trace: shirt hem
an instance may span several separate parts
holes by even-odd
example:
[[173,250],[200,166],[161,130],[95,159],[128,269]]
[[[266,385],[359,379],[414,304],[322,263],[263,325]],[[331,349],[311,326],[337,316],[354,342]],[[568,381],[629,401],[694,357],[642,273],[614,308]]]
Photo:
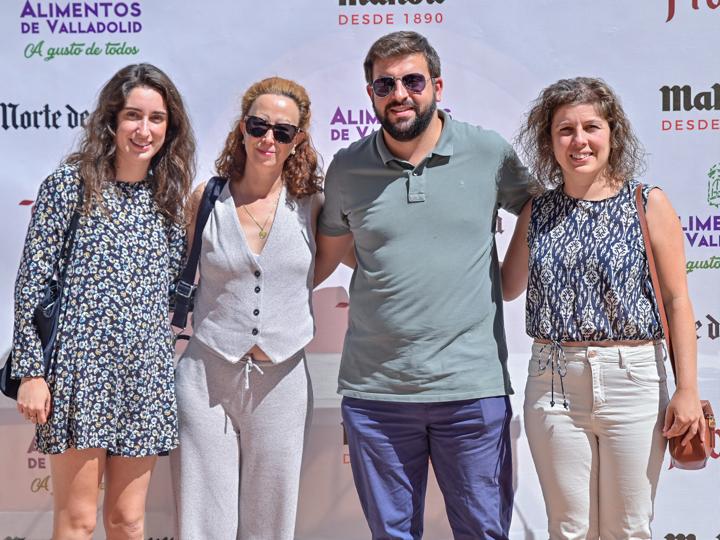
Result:
[[514,392],[512,388],[497,387],[490,389],[476,390],[472,391],[440,394],[396,394],[374,393],[363,392],[339,387],[337,391],[341,396],[353,398],[376,401],[402,402],[411,403],[427,403],[444,402],[512,395]]
[[68,442],[45,445],[40,440],[38,446],[38,451],[43,454],[48,455],[54,455],[61,454],[70,449],[80,450],[97,449],[106,450],[109,456],[124,457],[145,457],[165,455],[179,446],[179,439],[176,438],[168,442],[157,447],[149,448],[125,448],[102,442],[92,443],[78,443]]

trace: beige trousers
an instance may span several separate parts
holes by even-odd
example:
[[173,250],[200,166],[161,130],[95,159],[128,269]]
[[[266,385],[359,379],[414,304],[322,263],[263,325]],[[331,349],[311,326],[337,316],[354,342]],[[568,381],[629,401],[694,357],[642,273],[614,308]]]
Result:
[[[534,343],[525,395],[524,411],[526,432],[546,505],[550,540],[595,539],[610,540],[651,539],[650,523],[653,516],[653,504],[666,444],[661,432],[668,395],[664,362],[664,349],[661,344],[632,347],[559,347]],[[565,398],[568,404],[567,410],[563,404]]]

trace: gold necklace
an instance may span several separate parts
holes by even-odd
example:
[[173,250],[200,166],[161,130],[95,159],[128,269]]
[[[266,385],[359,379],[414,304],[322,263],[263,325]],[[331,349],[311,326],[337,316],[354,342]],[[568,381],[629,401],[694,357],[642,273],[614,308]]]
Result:
[[275,203],[272,210],[268,214],[265,219],[262,225],[258,222],[248,209],[246,205],[242,205],[242,207],[250,218],[259,229],[258,235],[260,239],[265,239],[268,235],[268,231],[264,230],[267,224],[271,215],[274,215],[278,205],[280,196],[283,187],[281,187],[276,198]]

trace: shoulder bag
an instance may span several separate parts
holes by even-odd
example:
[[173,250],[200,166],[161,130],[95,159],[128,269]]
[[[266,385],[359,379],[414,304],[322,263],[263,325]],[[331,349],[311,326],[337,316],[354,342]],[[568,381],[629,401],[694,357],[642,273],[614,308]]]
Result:
[[[714,452],[715,432],[715,419],[712,407],[707,399],[700,401],[705,421],[705,440],[703,444],[699,432],[684,446],[680,445],[684,435],[671,438],[669,442],[669,448],[672,466],[681,469],[695,470],[705,468],[708,458]],[[657,302],[666,343],[674,378],[677,382],[674,352],[672,345],[670,332],[650,241],[649,233],[642,195],[642,183],[635,189],[635,200],[647,256],[652,284]]]
[[[44,372],[46,380],[51,368],[58,329],[58,320],[61,309],[64,285],[80,216],[79,210],[76,208],[74,212],[64,238],[62,251],[53,276],[44,290],[40,301],[34,310],[33,318],[42,347],[43,353]],[[12,351],[8,356],[4,365],[0,370],[0,391],[8,397],[16,400],[21,380],[12,376]],[[82,200],[82,188],[78,199]]]

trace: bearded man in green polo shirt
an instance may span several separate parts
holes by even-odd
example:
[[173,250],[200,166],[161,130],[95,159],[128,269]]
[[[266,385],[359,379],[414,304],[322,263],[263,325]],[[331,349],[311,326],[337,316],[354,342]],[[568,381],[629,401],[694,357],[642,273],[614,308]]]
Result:
[[348,437],[353,477],[373,538],[417,539],[422,537],[424,500],[429,459],[433,464],[455,539],[507,538],[512,512],[512,465],[509,426],[512,414],[508,397],[512,390],[506,368],[507,349],[504,335],[498,261],[493,237],[498,208],[518,214],[528,199],[528,175],[509,144],[496,133],[454,120],[436,108],[443,91],[439,56],[423,35],[403,30],[381,37],[371,47],[364,64],[368,93],[382,128],[337,153],[327,171],[324,206],[319,223],[315,282],[324,280],[353,245],[357,264],[350,286],[350,315],[339,375],[343,419]]

